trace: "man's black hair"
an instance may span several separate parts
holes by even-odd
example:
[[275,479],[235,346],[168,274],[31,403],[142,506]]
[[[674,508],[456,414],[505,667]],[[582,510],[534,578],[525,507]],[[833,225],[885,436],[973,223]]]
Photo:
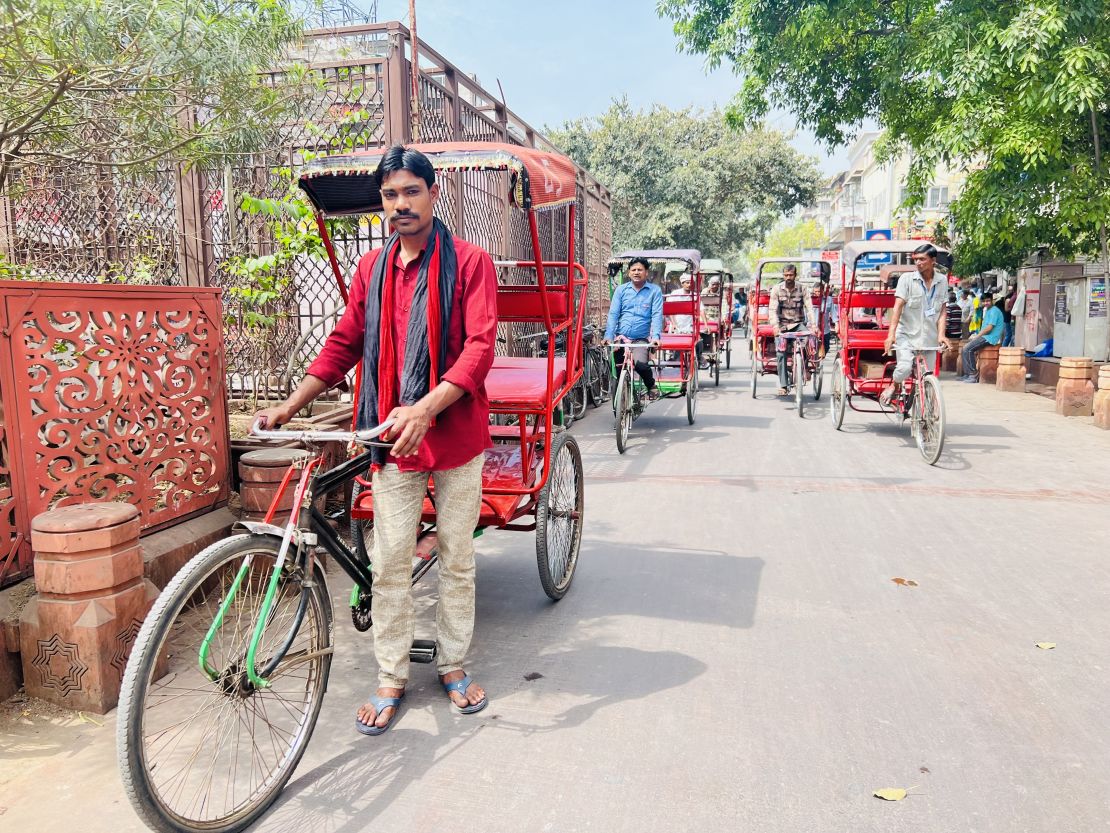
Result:
[[956,293],[955,291],[949,291],[948,296],[950,304],[951,302],[955,302],[957,298]]
[[388,149],[382,158],[375,172],[375,179],[379,189],[388,175],[403,170],[408,171],[424,180],[429,188],[435,183],[435,171],[428,157],[418,150],[407,148],[401,145],[394,145]]
[[924,254],[934,259],[936,259],[938,255],[938,251],[935,246],[929,243],[925,243],[917,247],[913,252],[913,254]]
[[786,264],[782,270],[784,274],[788,271],[792,272],[796,275],[798,270],[794,264]]
[[982,293],[980,300],[984,300],[989,299],[993,301],[994,296],[993,292],[986,291]]
[[629,261],[628,266],[629,270],[634,264],[639,264],[643,265],[646,270],[650,272],[651,268],[650,263],[647,258],[641,257],[636,257]]

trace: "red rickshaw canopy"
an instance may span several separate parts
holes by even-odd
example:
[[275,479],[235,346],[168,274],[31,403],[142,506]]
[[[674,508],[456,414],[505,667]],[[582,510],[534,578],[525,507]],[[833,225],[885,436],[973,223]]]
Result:
[[[510,196],[523,209],[549,209],[573,203],[576,199],[577,170],[569,159],[559,154],[505,143],[481,142],[454,142],[450,143],[418,143],[405,146],[426,154],[436,172],[449,173],[471,171],[504,171],[510,174]],[[381,195],[374,173],[386,149],[322,157],[307,164],[300,175],[299,184],[319,211],[332,216],[370,213],[381,210]]]

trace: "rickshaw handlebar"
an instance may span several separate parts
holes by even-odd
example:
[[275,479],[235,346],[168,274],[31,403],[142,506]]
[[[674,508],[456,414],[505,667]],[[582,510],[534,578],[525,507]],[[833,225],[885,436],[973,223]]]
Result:
[[294,431],[277,429],[273,430],[260,428],[260,421],[256,421],[251,427],[250,436],[259,439],[285,441],[299,441],[309,443],[338,442],[351,442],[367,445],[371,444],[389,429],[393,424],[393,420],[387,420],[376,427],[357,431],[311,430]]

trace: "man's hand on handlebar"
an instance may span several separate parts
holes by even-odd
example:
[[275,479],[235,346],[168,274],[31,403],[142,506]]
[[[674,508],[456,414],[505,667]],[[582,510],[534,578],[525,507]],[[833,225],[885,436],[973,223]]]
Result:
[[661,341],[658,337],[654,339],[651,339],[650,344],[650,349],[658,349],[661,345]]
[[281,405],[261,410],[255,413],[252,425],[256,425],[260,428],[273,430],[290,421],[295,413],[290,413],[284,405]]
[[431,415],[427,408],[417,405],[394,408],[388,418],[394,425],[383,435],[384,439],[394,442],[392,453],[395,457],[405,457],[414,456],[419,450],[421,444],[430,427]]

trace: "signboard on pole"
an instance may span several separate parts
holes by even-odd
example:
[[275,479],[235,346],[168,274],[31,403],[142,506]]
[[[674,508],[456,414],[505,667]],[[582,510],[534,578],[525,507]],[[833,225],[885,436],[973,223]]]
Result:
[[[863,256],[860,260],[861,264],[872,266],[891,263],[892,257],[890,253],[871,253]],[[865,240],[892,240],[893,236],[892,229],[887,228],[885,229],[870,229],[865,231]]]

